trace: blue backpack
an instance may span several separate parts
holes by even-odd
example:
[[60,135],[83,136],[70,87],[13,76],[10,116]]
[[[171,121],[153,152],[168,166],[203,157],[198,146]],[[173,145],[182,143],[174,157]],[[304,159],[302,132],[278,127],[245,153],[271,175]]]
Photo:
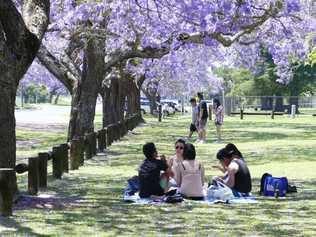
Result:
[[260,190],[263,195],[266,196],[283,197],[286,195],[288,188],[288,181],[286,177],[274,177],[270,174],[264,174],[262,177],[261,182],[261,186],[262,190]]

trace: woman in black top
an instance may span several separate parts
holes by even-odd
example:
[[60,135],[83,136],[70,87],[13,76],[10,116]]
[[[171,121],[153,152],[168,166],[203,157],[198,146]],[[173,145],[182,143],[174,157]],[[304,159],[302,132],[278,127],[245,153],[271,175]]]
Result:
[[217,158],[221,163],[223,167],[226,167],[226,175],[225,179],[219,178],[215,178],[219,181],[222,182],[232,189],[235,195],[236,192],[243,193],[248,193],[252,190],[251,177],[250,172],[244,160],[239,158],[235,158],[232,153],[232,152],[227,149],[228,148],[222,148],[217,154]]

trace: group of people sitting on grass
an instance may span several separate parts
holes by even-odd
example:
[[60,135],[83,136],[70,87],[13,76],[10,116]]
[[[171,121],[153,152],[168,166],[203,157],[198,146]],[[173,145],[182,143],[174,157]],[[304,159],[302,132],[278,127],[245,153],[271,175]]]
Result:
[[[175,155],[168,159],[163,155],[159,155],[154,143],[146,143],[143,147],[143,151],[145,158],[139,169],[139,183],[140,187],[139,194],[140,198],[146,198],[162,196],[171,188],[177,188],[179,193],[185,198],[196,200],[203,200],[205,196],[205,169],[202,163],[196,159],[196,151],[193,144],[187,143],[184,140],[180,139],[175,142]],[[249,170],[245,161],[241,153],[234,144],[227,144],[224,148],[220,149],[217,154],[217,158],[220,164],[212,167],[223,171],[223,176],[214,177],[210,183],[219,182],[230,188],[236,197],[242,194],[248,194],[251,190],[251,178]]]

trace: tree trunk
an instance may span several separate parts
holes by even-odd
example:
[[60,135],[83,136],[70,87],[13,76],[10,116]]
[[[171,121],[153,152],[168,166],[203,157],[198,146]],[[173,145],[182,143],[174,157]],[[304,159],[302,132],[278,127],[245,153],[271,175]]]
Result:
[[129,78],[129,91],[127,99],[128,101],[127,107],[128,105],[127,112],[130,115],[135,113],[139,113],[141,115],[140,95],[140,91],[143,83],[145,80],[145,76],[142,76],[136,83],[131,76],[130,74],[128,80]]
[[[23,1],[22,12],[23,18],[11,0],[0,1],[0,53],[1,57],[0,64],[0,148],[0,168],[15,168],[16,158],[16,145],[15,122],[14,109],[15,111],[15,99],[18,85],[23,76],[33,61],[39,48],[43,36],[47,28],[49,20],[49,8],[50,4],[48,0],[36,1],[38,0],[27,0]],[[14,175],[14,182],[9,187],[14,195],[17,189],[16,178]]]
[[55,98],[54,103],[56,106],[58,103],[58,99],[59,101],[60,94],[57,94]]
[[126,80],[122,79],[123,78],[112,77],[111,79],[109,88],[103,88],[102,93],[103,116],[103,127],[105,127],[109,125],[110,124],[115,123],[124,119],[124,115],[125,99],[127,94],[127,90],[131,90],[130,89],[126,83]]
[[132,81],[130,84],[130,88],[129,93],[127,97],[127,102],[128,100],[127,107],[127,114],[130,115],[134,114],[135,113],[140,113],[140,91],[135,82]]
[[[9,84],[5,84],[1,81],[6,78],[1,72],[0,91],[0,150],[0,168],[15,168],[16,152],[15,121],[14,111],[15,105],[15,99],[17,87],[15,83]],[[7,81],[10,81],[11,76],[13,77],[14,75],[8,73],[7,76],[8,76]]]
[[101,84],[105,74],[104,67],[104,51],[102,47],[102,41],[98,41],[90,39],[85,50],[83,71],[81,80],[78,80],[75,84],[72,97],[72,106],[70,118],[69,127],[68,140],[70,141],[74,138],[83,136],[87,133],[94,132],[94,124],[95,110],[98,93],[100,90]]

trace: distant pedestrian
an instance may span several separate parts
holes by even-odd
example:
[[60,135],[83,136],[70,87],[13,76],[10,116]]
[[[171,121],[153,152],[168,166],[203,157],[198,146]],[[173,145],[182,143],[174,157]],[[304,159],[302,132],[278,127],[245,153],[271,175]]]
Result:
[[203,143],[207,142],[206,141],[206,128],[208,116],[207,104],[206,103],[204,100],[203,95],[202,93],[197,93],[197,95],[199,99],[198,112],[199,110],[198,123],[198,129],[199,137],[198,142]]
[[192,136],[194,132],[198,132],[198,124],[199,110],[197,104],[197,102],[195,98],[191,98],[190,101],[192,108],[192,120],[190,126],[190,131],[188,136],[189,140]]
[[224,116],[224,112],[223,107],[218,99],[214,99],[213,102],[213,112],[215,116],[215,123],[217,139],[217,142],[221,142],[222,136],[221,132],[221,128],[223,124]]

